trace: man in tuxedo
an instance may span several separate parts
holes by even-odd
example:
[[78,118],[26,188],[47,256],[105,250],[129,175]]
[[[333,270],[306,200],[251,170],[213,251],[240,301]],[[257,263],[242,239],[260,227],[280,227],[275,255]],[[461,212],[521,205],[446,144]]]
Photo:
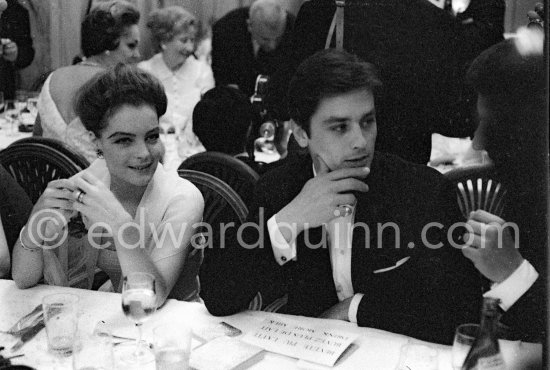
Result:
[[375,151],[377,128],[374,94],[381,83],[373,66],[344,51],[324,50],[313,55],[302,63],[291,82],[288,95],[289,109],[296,141],[308,153],[289,157],[285,163],[264,175],[258,182],[250,209],[249,220],[237,233],[226,238],[226,246],[209,267],[212,271],[201,271],[202,297],[209,311],[215,315],[229,315],[246,308],[256,293],[260,292],[265,304],[285,294],[288,301],[280,312],[345,320],[434,342],[451,343],[457,324],[478,320],[481,297],[479,275],[470,262],[462,256],[460,237],[463,231],[453,186],[438,172],[425,166],[407,162],[395,156]]
[[212,50],[212,68],[217,85],[235,85],[249,97],[253,94],[256,77],[260,74],[272,75],[281,63],[283,57],[288,51],[294,20],[294,16],[286,11],[277,0],[257,0],[249,7],[239,8],[230,12],[215,23],[213,27]]
[[[470,233],[465,237],[472,240],[471,245],[463,249],[463,253],[492,284],[492,292],[500,292],[501,308],[506,312],[501,321],[515,330],[524,342],[546,342],[547,287],[548,197],[548,91],[546,65],[544,58],[544,34],[541,30],[521,28],[517,31],[516,36],[488,48],[475,59],[467,74],[467,78],[478,94],[477,102],[479,123],[473,142],[474,148],[486,150],[493,162],[497,179],[506,191],[506,201],[502,217],[479,210],[469,216]],[[516,225],[518,229],[508,228],[502,228],[506,224]]]
[[16,87],[16,73],[18,69],[24,68],[31,64],[34,57],[34,52],[30,29],[29,15],[27,10],[16,0],[0,0],[0,89],[4,94],[4,99],[14,99]]

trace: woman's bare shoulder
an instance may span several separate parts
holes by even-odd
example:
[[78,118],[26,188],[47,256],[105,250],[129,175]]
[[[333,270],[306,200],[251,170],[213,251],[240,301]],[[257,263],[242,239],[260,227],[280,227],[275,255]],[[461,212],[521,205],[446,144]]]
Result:
[[50,84],[50,89],[52,93],[63,91],[74,91],[78,89],[95,75],[103,69],[96,67],[74,65],[59,68],[52,73]]
[[95,67],[74,65],[74,66],[61,67],[53,72],[50,80],[49,91],[52,99],[55,103],[65,122],[70,122],[74,118],[73,105],[73,101],[79,89],[96,74],[102,71],[102,69]]

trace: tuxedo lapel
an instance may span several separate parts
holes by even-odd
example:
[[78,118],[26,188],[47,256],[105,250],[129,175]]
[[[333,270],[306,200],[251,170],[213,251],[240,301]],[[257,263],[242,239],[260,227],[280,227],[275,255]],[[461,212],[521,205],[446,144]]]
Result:
[[[359,280],[363,284],[368,284],[369,280],[373,278],[375,271],[384,270],[395,265],[404,258],[409,257],[411,253],[404,244],[396,248],[401,230],[400,225],[393,223],[392,213],[395,202],[394,187],[384,179],[383,158],[376,152],[371,169],[371,173],[365,181],[369,186],[369,192],[356,194],[357,202],[352,244],[352,279],[354,283]],[[397,232],[391,225],[397,225]]]

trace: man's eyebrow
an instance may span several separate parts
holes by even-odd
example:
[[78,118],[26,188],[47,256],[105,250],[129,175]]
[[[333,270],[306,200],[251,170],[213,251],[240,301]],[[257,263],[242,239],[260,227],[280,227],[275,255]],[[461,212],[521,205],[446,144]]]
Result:
[[134,137],[137,135],[130,133],[117,131],[109,136],[107,137],[110,138],[117,136],[129,136]]
[[[326,125],[337,123],[341,123],[350,121],[352,119],[348,116],[330,116],[328,117],[321,122],[324,124],[328,124]],[[374,109],[370,111],[365,113],[361,118],[362,119],[374,117],[376,113]]]

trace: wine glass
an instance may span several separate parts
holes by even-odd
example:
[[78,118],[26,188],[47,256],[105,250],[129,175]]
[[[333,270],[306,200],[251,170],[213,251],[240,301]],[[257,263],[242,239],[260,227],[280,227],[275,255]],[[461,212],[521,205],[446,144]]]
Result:
[[136,271],[125,276],[123,280],[122,297],[122,308],[125,315],[134,323],[138,330],[138,338],[135,342],[131,342],[126,345],[123,344],[117,347],[117,352],[124,352],[120,354],[121,360],[129,364],[142,364],[150,362],[154,360],[154,355],[148,346],[142,339],[142,325],[156,310],[156,301],[155,280],[153,275]]

